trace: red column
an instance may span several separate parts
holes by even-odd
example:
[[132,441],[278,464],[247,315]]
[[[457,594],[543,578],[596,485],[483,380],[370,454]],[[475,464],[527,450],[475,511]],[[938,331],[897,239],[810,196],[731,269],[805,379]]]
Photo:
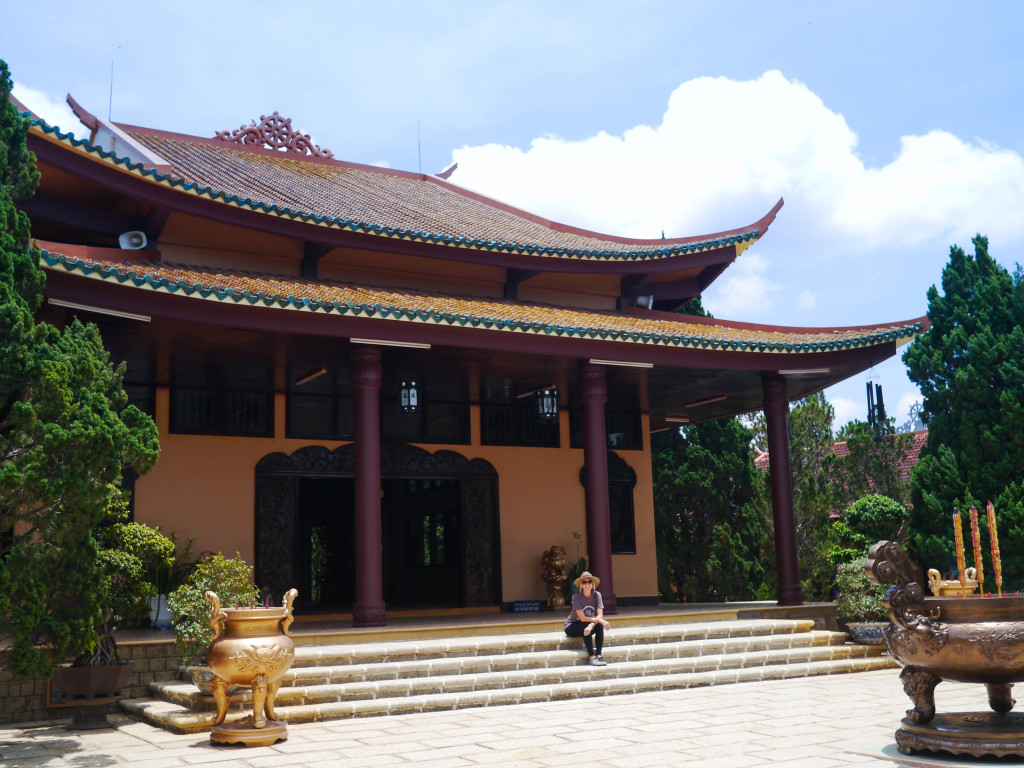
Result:
[[591,572],[601,580],[600,588],[605,608],[605,613],[616,614],[616,600],[613,581],[610,532],[607,457],[607,435],[605,419],[605,405],[607,401],[607,392],[604,366],[588,364],[582,368],[583,389],[584,451],[587,547]]
[[803,601],[798,563],[798,554],[793,499],[792,478],[787,417],[789,405],[786,379],[776,376],[764,376],[763,381],[764,403],[770,459],[770,471],[778,579],[778,605],[802,605]]
[[382,379],[380,350],[372,347],[361,347],[353,351],[352,387],[354,391],[355,429],[355,480],[356,601],[353,609],[354,627],[382,626],[386,624],[386,614],[383,593],[381,520],[381,475],[379,402]]

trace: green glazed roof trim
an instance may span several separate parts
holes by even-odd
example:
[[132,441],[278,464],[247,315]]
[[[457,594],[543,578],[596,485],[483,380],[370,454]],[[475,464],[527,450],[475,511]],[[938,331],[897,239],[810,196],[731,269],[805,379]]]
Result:
[[685,348],[794,354],[832,351],[876,345],[914,336],[924,330],[921,322],[853,337],[826,341],[796,342],[761,341],[640,332],[609,328],[583,327],[408,308],[392,305],[358,303],[351,301],[327,301],[291,295],[268,294],[262,291],[253,293],[246,289],[238,291],[229,287],[218,288],[145,274],[140,275],[130,268],[118,269],[97,264],[91,265],[80,259],[50,252],[44,249],[40,251],[43,264],[52,268],[61,267],[67,271],[144,288],[183,294],[204,299],[348,315],[413,321],[589,339],[600,339],[642,344]]
[[56,134],[57,138],[85,151],[157,181],[212,200],[256,211],[323,226],[360,233],[418,242],[424,242],[486,251],[558,258],[637,261],[650,261],[723,248],[759,239],[761,233],[756,229],[733,236],[665,247],[634,251],[558,248],[525,243],[499,241],[468,237],[443,235],[395,227],[384,227],[354,220],[323,216],[244,198],[186,181],[169,174],[162,174],[140,163],[136,163],[78,138],[24,112],[20,114],[47,134]]

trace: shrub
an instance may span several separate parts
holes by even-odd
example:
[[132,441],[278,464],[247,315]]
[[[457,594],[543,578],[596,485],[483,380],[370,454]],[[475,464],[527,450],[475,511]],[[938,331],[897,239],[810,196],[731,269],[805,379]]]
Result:
[[852,562],[844,563],[837,566],[836,585],[839,591],[836,601],[837,614],[849,621],[860,622],[872,622],[886,620],[887,610],[884,604],[885,587],[872,584],[865,573],[863,559]]
[[850,562],[864,557],[868,549],[881,540],[895,541],[906,547],[908,533],[909,513],[900,503],[886,496],[870,494],[862,497],[844,511],[842,518],[833,522],[829,535],[828,557],[833,565]]
[[186,665],[205,658],[206,650],[213,638],[213,633],[209,625],[211,606],[204,596],[207,591],[215,592],[224,607],[254,604],[259,594],[253,584],[253,568],[236,552],[235,557],[227,559],[221,553],[208,555],[198,562],[185,583],[169,595],[168,603],[173,619],[173,627],[177,633],[176,645]]

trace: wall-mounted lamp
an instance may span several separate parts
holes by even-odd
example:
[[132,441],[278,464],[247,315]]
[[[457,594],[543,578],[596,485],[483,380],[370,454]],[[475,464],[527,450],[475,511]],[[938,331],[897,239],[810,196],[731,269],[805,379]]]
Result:
[[664,420],[668,424],[686,424],[690,422],[689,416],[685,415],[666,415]]
[[420,386],[415,380],[408,379],[402,381],[399,388],[400,400],[400,404],[403,411],[407,413],[414,413],[418,410],[421,391]]
[[540,423],[547,424],[557,421],[559,412],[559,393],[557,389],[553,388],[546,388],[534,392],[537,416]]
[[727,395],[722,394],[701,399],[685,403],[685,407],[690,408],[721,401],[727,399]]
[[634,305],[641,308],[644,308],[649,310],[653,308],[654,299],[654,295],[639,295],[634,297]]
[[326,367],[322,366],[302,375],[295,379],[294,386],[301,386],[327,373]]

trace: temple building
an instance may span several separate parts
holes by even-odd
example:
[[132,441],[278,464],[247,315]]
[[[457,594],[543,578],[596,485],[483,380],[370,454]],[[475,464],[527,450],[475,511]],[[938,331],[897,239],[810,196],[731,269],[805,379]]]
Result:
[[86,129],[80,139],[32,116],[29,143],[43,176],[38,194],[25,204],[48,276],[41,318],[60,325],[75,316],[98,324],[113,358],[127,364],[126,391],[158,424],[163,454],[153,472],[132,482],[134,519],[196,540],[195,551],[239,552],[255,566],[257,583],[278,595],[297,586],[305,611],[352,612],[356,626],[383,625],[389,609],[492,609],[545,598],[539,558],[553,543],[588,557],[608,606],[658,602],[651,460],[652,431],[765,409],[768,423],[780,604],[800,604],[786,419],[789,403],[878,364],[924,329],[924,318],[855,328],[791,328],[682,315],[674,311],[700,293],[769,231],[782,200],[758,221],[721,233],[645,241],[588,231],[542,218],[460,187],[445,178],[336,160],[278,113],[208,139],[111,122],[91,114],[68,98]]

